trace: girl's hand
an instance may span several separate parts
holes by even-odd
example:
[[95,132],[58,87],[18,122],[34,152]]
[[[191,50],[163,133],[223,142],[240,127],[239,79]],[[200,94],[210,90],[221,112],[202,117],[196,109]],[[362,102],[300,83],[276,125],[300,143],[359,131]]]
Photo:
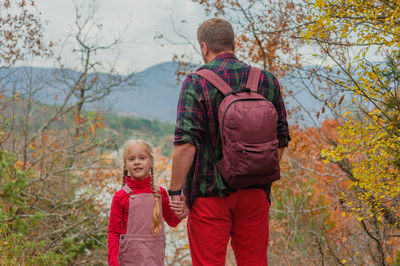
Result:
[[180,200],[174,200],[174,198],[172,198],[172,200],[170,203],[171,210],[172,210],[177,218],[181,220],[185,218],[186,218],[187,215],[189,211],[185,203],[184,196],[182,196],[178,199]]
[[185,208],[182,212],[178,213],[175,213],[175,216],[180,220],[182,220],[186,218],[188,214],[189,211],[188,208]]

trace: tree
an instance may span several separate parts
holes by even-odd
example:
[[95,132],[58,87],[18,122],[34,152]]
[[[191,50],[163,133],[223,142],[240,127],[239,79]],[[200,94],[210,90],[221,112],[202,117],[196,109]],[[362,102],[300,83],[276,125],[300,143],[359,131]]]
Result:
[[[309,5],[308,13],[309,25],[308,30],[304,32],[304,37],[311,42],[318,44],[323,54],[336,65],[338,73],[336,79],[328,79],[327,83],[334,91],[339,92],[345,97],[351,97],[354,103],[337,109],[342,115],[339,121],[338,138],[331,141],[332,146],[321,151],[326,161],[336,163],[346,173],[351,183],[349,188],[342,197],[346,204],[348,212],[356,214],[362,227],[376,245],[371,257],[378,265],[386,265],[396,258],[394,239],[400,230],[400,214],[398,210],[398,203],[400,199],[400,171],[399,162],[400,158],[399,147],[400,127],[399,120],[400,104],[398,92],[399,78],[398,74],[399,58],[399,16],[397,12],[400,1],[306,1]],[[374,48],[385,57],[387,61],[369,62],[367,55]]]
[[0,3],[0,55],[0,69],[16,64],[18,62],[23,60],[32,55],[39,56],[48,55],[48,48],[52,46],[52,43],[48,44],[43,43],[43,30],[35,3],[31,0],[25,1],[26,0],[16,1],[2,0]]
[[[98,40],[99,32],[87,37],[95,32],[85,27],[93,22],[97,10],[96,1],[86,6],[76,7],[77,15],[75,40],[78,48],[75,54],[81,59],[73,71],[62,65],[63,57],[56,58],[56,62],[61,64],[59,69],[50,76],[33,73],[29,67],[21,68],[23,83],[18,80],[18,75],[9,75],[7,84],[3,86],[0,104],[2,123],[0,130],[2,152],[8,154],[3,161],[8,161],[10,171],[0,177],[0,189],[2,205],[1,222],[8,225],[1,233],[2,240],[14,239],[19,245],[14,253],[12,249],[4,248],[5,253],[0,259],[7,259],[7,263],[11,264],[18,258],[20,262],[41,264],[60,263],[91,264],[104,262],[105,252],[107,216],[101,214],[105,207],[98,203],[98,195],[93,188],[104,186],[105,181],[113,176],[108,172],[98,170],[114,168],[101,153],[102,148],[114,149],[114,140],[105,135],[102,115],[101,111],[89,111],[83,107],[90,104],[98,103],[116,87],[129,85],[134,75],[118,75],[113,64],[108,74],[99,74],[100,70],[105,71],[101,58],[94,55],[101,55],[100,51],[114,49],[120,39],[116,39],[111,45],[104,45],[92,41],[94,36]],[[58,98],[58,105],[49,105],[38,102],[38,95],[48,92],[49,88],[57,93],[53,96]],[[23,35],[25,25],[32,22],[25,16],[20,14]],[[20,56],[10,55],[10,66],[20,60],[25,63]],[[29,43],[27,54],[38,48],[35,43]],[[10,200],[8,195],[11,190],[20,193]],[[19,69],[9,68],[1,73],[14,73]],[[88,6],[89,12],[83,16],[79,14]],[[26,173],[20,179],[14,172]],[[19,234],[27,241],[25,246]],[[24,0],[19,7],[25,7]],[[39,18],[34,18],[37,22],[40,27]],[[32,55],[42,56],[41,52]],[[33,42],[37,39],[26,39]]]
[[[194,0],[202,6],[208,15],[222,16],[233,24],[236,35],[236,49],[235,54],[249,62],[259,65],[277,75],[282,76],[289,73],[292,68],[300,67],[301,49],[303,41],[301,37],[301,31],[305,28],[304,20],[303,7],[297,4],[296,1],[262,0],[242,1],[236,0],[232,1],[226,0]],[[173,59],[179,63],[178,68],[176,72],[179,78],[196,68],[199,64],[193,64],[193,57],[187,54],[175,54]],[[176,30],[177,35],[180,37],[199,54],[199,45],[190,41],[185,35]],[[163,38],[163,36],[158,36],[158,38]]]

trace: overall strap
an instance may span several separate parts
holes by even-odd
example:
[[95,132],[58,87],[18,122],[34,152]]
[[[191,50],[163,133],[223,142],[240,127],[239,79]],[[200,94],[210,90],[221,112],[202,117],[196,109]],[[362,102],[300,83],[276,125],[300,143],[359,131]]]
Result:
[[204,78],[210,82],[213,85],[222,93],[225,95],[233,91],[231,87],[222,79],[215,73],[213,71],[206,69],[202,69],[200,70],[195,72],[194,74],[196,74]]
[[246,88],[248,88],[252,91],[257,93],[258,89],[258,85],[260,77],[261,71],[261,69],[257,67],[250,67],[250,68],[247,81]]
[[129,195],[133,192],[131,188],[127,185],[125,185],[122,187],[122,191],[123,189],[125,191],[127,195]]

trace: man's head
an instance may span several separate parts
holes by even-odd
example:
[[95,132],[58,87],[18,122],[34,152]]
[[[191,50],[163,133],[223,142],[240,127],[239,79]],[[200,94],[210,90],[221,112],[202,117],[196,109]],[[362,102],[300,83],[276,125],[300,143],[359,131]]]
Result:
[[231,24],[227,21],[223,19],[219,18],[212,18],[202,23],[198,29],[197,34],[198,41],[200,45],[203,58],[206,63],[210,61],[217,55],[223,52],[234,52],[235,47],[234,32]]

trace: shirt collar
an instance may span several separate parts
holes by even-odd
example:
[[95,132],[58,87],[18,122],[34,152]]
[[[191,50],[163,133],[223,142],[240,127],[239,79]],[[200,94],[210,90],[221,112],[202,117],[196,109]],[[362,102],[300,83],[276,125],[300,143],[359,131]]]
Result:
[[217,60],[230,59],[235,59],[237,60],[236,56],[233,53],[229,52],[224,52],[220,54],[219,54],[211,61],[210,62]]
[[150,176],[142,180],[138,180],[131,178],[127,176],[126,175],[125,180],[126,184],[131,188],[142,189],[150,186],[151,181]]

